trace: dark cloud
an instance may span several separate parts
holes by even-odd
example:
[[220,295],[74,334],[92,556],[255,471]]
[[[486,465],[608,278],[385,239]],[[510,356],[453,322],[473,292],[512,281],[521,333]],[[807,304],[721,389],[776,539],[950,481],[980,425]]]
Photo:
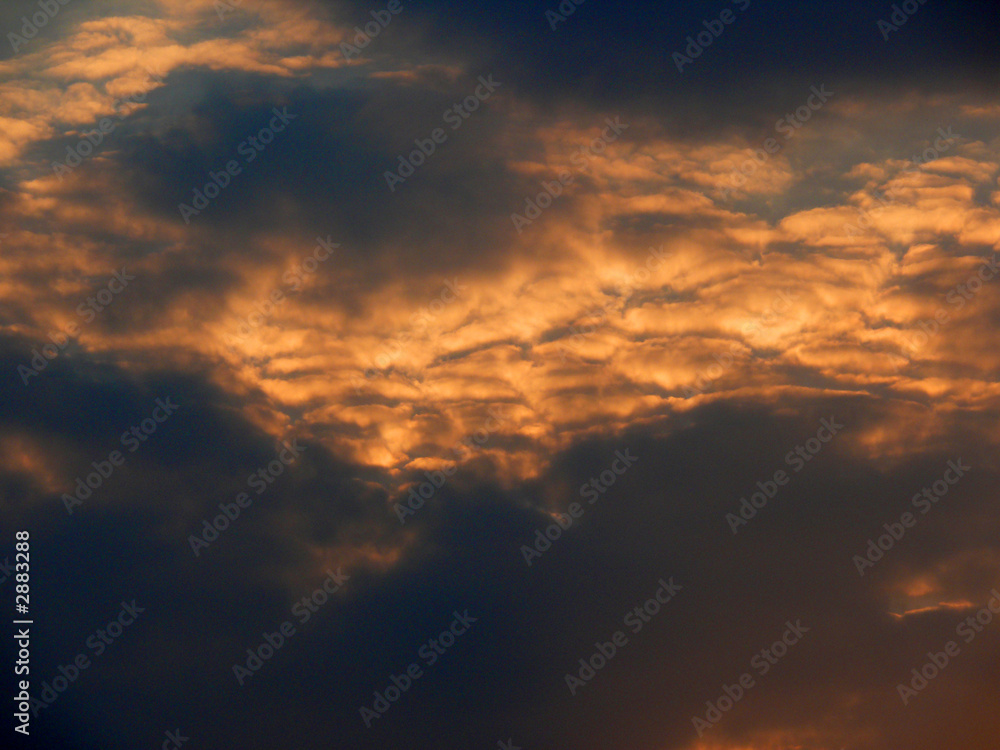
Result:
[[[906,507],[911,494],[938,478],[952,453],[927,454],[877,468],[859,451],[858,436],[877,427],[887,414],[863,398],[800,401],[793,417],[762,408],[713,407],[576,446],[553,459],[551,470],[526,487],[530,505],[489,484],[469,484],[459,475],[407,525],[416,535],[392,569],[378,574],[348,563],[352,577],[341,596],[323,608],[241,689],[231,667],[291,615],[292,602],[316,586],[321,575],[301,552],[312,544],[331,544],[350,560],[350,546],[381,537],[386,550],[403,542],[385,495],[360,489],[356,468],[338,462],[318,445],[196,560],[185,537],[221,501],[229,501],[247,473],[270,458],[267,440],[225,414],[225,396],[189,377],[155,376],[127,386],[121,375],[95,384],[67,365],[64,377],[31,386],[22,407],[3,422],[5,435],[31,415],[33,436],[46,444],[67,443],[86,460],[97,447],[113,443],[117,424],[144,413],[150,395],[170,392],[184,407],[93,503],[68,517],[56,496],[34,496],[4,520],[6,538],[19,526],[33,529],[33,555],[45,564],[33,587],[44,623],[34,647],[36,674],[46,678],[84,647],[86,638],[132,597],[149,610],[37,722],[67,741],[99,709],[110,719],[97,733],[105,747],[134,747],[176,724],[200,744],[322,747],[333,734],[355,747],[486,747],[511,734],[523,747],[687,747],[692,740],[691,718],[750,667],[750,659],[799,618],[811,631],[711,733],[718,739],[788,732],[818,742],[874,749],[886,741],[928,749],[957,734],[974,746],[990,733],[987,707],[949,714],[947,707],[982,681],[977,665],[997,657],[996,641],[987,630],[908,713],[934,717],[933,732],[913,725],[895,693],[895,683],[954,632],[958,610],[892,619],[890,603],[910,576],[983,549],[989,537],[977,533],[995,478],[988,451],[953,432],[949,445],[975,469],[868,577],[860,578],[850,558]],[[419,648],[465,609],[480,620],[368,731],[356,710],[418,658]],[[575,489],[607,468],[622,449],[639,458],[529,569],[520,547],[552,521],[539,507],[561,512],[582,496]],[[578,696],[569,695],[563,676],[620,628],[630,641]],[[781,467],[792,480],[734,537],[724,516]],[[680,593],[637,634],[624,627],[621,617],[654,594],[662,577],[682,585]],[[975,563],[948,574],[949,594],[981,607],[992,584]],[[845,429],[798,473],[785,456],[833,416]],[[853,709],[844,691],[862,684],[865,709]],[[850,726],[832,721],[845,710],[855,711]]]
[[[950,92],[956,84],[986,90],[996,68],[997,52],[987,29],[997,20],[997,7],[990,2],[924,3],[908,23],[884,39],[877,21],[891,17],[893,5],[856,2],[844,4],[751,1],[685,3],[682,7],[652,2],[631,3],[628,7],[585,1],[553,31],[545,13],[558,11],[559,3],[549,0],[469,6],[448,0],[404,8],[397,33],[407,34],[416,48],[467,61],[471,51],[477,64],[538,103],[577,102],[600,108],[652,113],[668,122],[673,133],[689,135],[733,127],[791,105],[797,93],[822,82],[850,90],[887,93],[917,86],[932,92]],[[732,10],[735,19],[681,74],[671,55],[688,47],[687,37],[706,30],[703,24],[718,19],[723,10]],[[368,3],[339,3],[334,8],[351,7],[354,22],[367,21]]]
[[[996,301],[988,279],[957,303],[946,297],[999,248],[995,5],[928,1],[886,41],[875,24],[893,5],[741,2],[616,5],[586,0],[554,31],[545,18],[558,2],[407,5],[356,59],[344,62],[339,45],[383,5],[246,1],[220,20],[211,3],[107,4],[78,0],[19,55],[0,54],[0,468],[0,590],[13,595],[15,580],[4,576],[16,529],[31,530],[34,696],[82,651],[94,662],[32,724],[33,747],[153,748],[178,727],[193,747],[350,748],[534,748],[975,749],[995,746],[996,622],[966,642],[955,629],[988,602],[996,583]],[[154,60],[165,79],[81,166],[59,181],[50,167],[107,113],[108,101]],[[951,638],[961,644],[949,667],[905,706],[896,688]],[[737,18],[681,75],[671,57],[725,8]],[[415,661],[424,672],[370,729],[359,712]],[[699,742],[693,722],[747,671],[756,682]],[[233,159],[243,170],[187,224],[177,208]],[[241,687],[232,669],[288,620],[296,631]],[[628,640],[575,696],[565,679],[620,629]],[[124,266],[136,279],[85,325],[76,307]],[[69,514],[62,497],[117,449],[126,460]],[[857,557],[908,510],[917,522],[860,576]],[[133,600],[145,611],[98,657],[87,641]],[[837,93],[786,140],[777,126],[823,83]],[[392,191],[384,177],[439,128],[447,137]],[[973,467],[924,515],[913,496],[941,481],[951,460]],[[180,406],[131,452],[122,437],[167,397]],[[806,633],[764,675],[753,658],[800,621]],[[303,623],[295,607],[336,570],[350,578]],[[464,612],[476,621],[430,666],[424,647]],[[279,109],[295,116],[249,163],[245,145]],[[475,92],[483,75],[501,84],[466,120],[445,114]],[[624,619],[666,583],[681,587],[648,622]],[[769,137],[781,142],[738,186],[729,179]],[[580,516],[526,564],[527,548],[569,512]],[[846,228],[886,189],[897,194],[857,235]],[[912,164],[942,127],[960,135],[919,169]],[[340,246],[290,288],[319,237]],[[237,508],[227,527],[194,554],[192,537]],[[394,507],[439,484],[402,524]],[[0,11],[0,31],[35,6]],[[844,424],[830,441],[818,442],[825,419]],[[295,461],[279,459],[289,440],[305,448]],[[754,492],[761,509],[736,516]],[[607,117],[629,125],[610,139]],[[61,346],[70,321],[81,330]]]

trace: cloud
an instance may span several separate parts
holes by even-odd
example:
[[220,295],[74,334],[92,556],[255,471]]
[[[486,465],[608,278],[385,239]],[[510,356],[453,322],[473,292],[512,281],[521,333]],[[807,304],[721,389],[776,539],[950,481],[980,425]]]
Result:
[[[240,2],[220,18],[211,2],[74,3],[0,69],[0,493],[8,510],[0,532],[30,528],[39,571],[32,583],[50,629],[33,650],[33,679],[48,680],[133,596],[150,611],[35,723],[44,745],[138,747],[177,725],[206,747],[318,747],[493,747],[499,737],[527,747],[776,748],[990,747],[997,728],[986,671],[999,654],[989,626],[968,643],[955,630],[989,601],[998,576],[991,507],[998,412],[995,255],[1000,250],[994,47],[986,44],[992,5],[925,6],[888,42],[877,31],[880,9],[753,4],[680,75],[670,55],[723,6],[613,8],[585,2],[554,32],[544,18],[553,3],[405,6],[355,59],[339,48],[382,7],[351,3]],[[241,688],[231,672],[328,574],[342,566],[350,582]],[[480,618],[368,731],[358,715],[460,611]],[[853,560],[958,458],[974,468],[862,577]],[[197,557],[191,544],[292,438],[307,448]],[[905,706],[896,686],[954,638],[962,648],[946,671]],[[629,643],[575,696],[564,678],[621,628]],[[747,670],[759,682],[700,739],[692,722]],[[670,576],[683,586],[675,601],[636,633],[623,620]],[[69,515],[61,499],[116,448],[127,460]],[[765,675],[750,660],[800,618],[809,634]],[[121,441],[167,395],[182,407],[133,453]],[[781,469],[791,477],[737,534],[726,519]],[[590,505],[582,491],[626,449],[640,458]],[[836,93],[799,128],[780,129],[820,84]],[[794,469],[824,418],[843,421],[844,432]],[[276,108],[292,117],[250,160],[241,149],[270,125]],[[231,177],[193,217],[179,210],[223,172]],[[529,568],[522,550],[547,528],[560,538]],[[403,524],[393,508],[430,483],[434,491]],[[76,164],[68,163],[105,117],[114,125]],[[116,271],[135,277],[108,301],[98,297]],[[587,509],[566,530],[550,530],[576,502]],[[483,76],[500,83],[488,98],[474,94]],[[303,273],[316,246],[336,249]],[[90,716],[115,719],[95,735]]]

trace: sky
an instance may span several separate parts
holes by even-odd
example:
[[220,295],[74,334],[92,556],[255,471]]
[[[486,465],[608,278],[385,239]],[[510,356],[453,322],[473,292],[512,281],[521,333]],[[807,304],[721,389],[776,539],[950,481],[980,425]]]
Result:
[[995,2],[667,2],[220,0],[15,0],[0,7],[0,589],[11,623],[4,654],[10,747],[119,750],[140,748],[646,750],[993,750],[999,729],[1000,557],[996,504],[1000,439],[1000,53]]

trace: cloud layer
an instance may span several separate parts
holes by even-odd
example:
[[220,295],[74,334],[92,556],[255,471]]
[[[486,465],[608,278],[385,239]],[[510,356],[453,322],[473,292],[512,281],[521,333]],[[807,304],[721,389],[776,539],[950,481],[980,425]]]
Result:
[[[0,64],[0,475],[4,540],[30,530],[36,622],[31,678],[35,696],[83,651],[94,664],[32,720],[37,747],[141,748],[179,727],[195,747],[550,747],[744,750],[993,747],[998,643],[989,603],[1000,605],[993,495],[997,477],[1000,284],[1000,123],[991,4],[920,4],[887,34],[890,7],[747,2],[619,8],[598,3],[384,4],[281,2],[74,2],[29,38],[21,34],[23,7],[0,13],[8,44]],[[99,655],[87,640],[133,599],[147,610]],[[566,683],[619,630],[627,640],[583,688]],[[414,662],[423,672],[376,720],[364,714]],[[288,621],[295,633],[240,681],[239,666]],[[959,651],[918,691],[912,675],[952,640]],[[780,658],[755,657],[780,639],[792,622],[808,629]],[[476,620],[440,653],[428,645],[465,612]],[[655,615],[648,601],[670,580],[681,588]],[[334,594],[315,596],[331,573],[344,583]],[[689,37],[703,50],[678,71]],[[755,684],[733,701],[742,674]],[[161,421],[163,399],[178,407]]]

